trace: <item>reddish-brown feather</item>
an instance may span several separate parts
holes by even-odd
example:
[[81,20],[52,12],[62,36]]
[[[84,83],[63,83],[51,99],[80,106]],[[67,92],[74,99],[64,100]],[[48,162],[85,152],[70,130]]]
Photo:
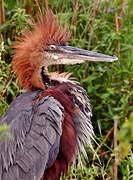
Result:
[[51,96],[52,96],[60,102],[64,108],[63,115],[64,113],[64,120],[62,126],[62,128],[63,132],[61,137],[60,144],[59,153],[55,162],[52,167],[48,168],[44,173],[43,178],[42,176],[41,180],[59,180],[61,175],[66,175],[67,173],[68,167],[72,162],[73,159],[76,152],[76,138],[74,128],[74,123],[72,119],[72,114],[76,112],[77,108],[75,107],[70,93],[71,87],[71,86],[66,83],[63,83],[61,84],[43,92],[35,101],[42,98],[42,97],[50,95]]
[[40,99],[45,96],[49,96],[48,95],[52,96],[59,101],[62,105],[69,113],[73,114],[76,110],[78,108],[76,108],[74,103],[73,102],[72,97],[70,93],[72,87],[69,84],[65,83],[61,83],[60,85],[56,86],[53,87],[41,93],[38,98],[33,101],[36,101]]
[[74,127],[71,115],[65,110],[64,113],[64,120],[63,125],[62,127],[63,131],[60,142],[60,146],[59,153],[55,162],[52,167],[48,168],[44,173],[43,178],[43,180],[59,180],[61,175],[66,175],[67,173],[68,167],[72,162],[74,156],[76,152],[76,139],[74,129]]
[[45,88],[40,75],[40,70],[44,63],[47,60],[45,56],[45,52],[48,48],[48,44],[52,44],[63,45],[67,43],[70,37],[70,33],[66,33],[66,28],[62,28],[64,27],[58,23],[57,17],[54,16],[51,10],[47,9],[46,11],[45,9],[45,16],[40,15],[40,18],[38,18],[38,22],[34,22],[33,25],[34,30],[32,31],[33,32],[29,31],[24,32],[22,37],[19,37],[13,47],[15,50],[14,49],[13,64],[13,68],[19,80],[20,85],[29,90],[34,90],[38,88],[42,89],[46,89]]

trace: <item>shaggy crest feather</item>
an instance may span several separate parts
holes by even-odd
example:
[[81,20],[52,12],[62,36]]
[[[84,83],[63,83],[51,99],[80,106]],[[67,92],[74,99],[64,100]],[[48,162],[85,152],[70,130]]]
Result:
[[[65,45],[68,41],[70,37],[70,33],[66,33],[66,25],[63,29],[63,26],[58,22],[57,18],[53,15],[52,11],[47,9],[46,11],[45,9],[45,15],[43,18],[42,14],[38,20],[39,21],[33,23],[33,28],[34,28],[33,32],[29,31],[29,30],[23,33],[23,36],[18,38],[17,42],[14,44],[13,48],[15,48],[14,52],[13,61],[13,68],[19,80],[20,85],[29,90],[33,90],[39,88],[44,89],[44,85],[43,84],[39,72],[40,74],[40,69],[42,66],[44,55],[44,50],[47,50],[49,44]],[[34,82],[39,82],[35,84],[34,83]]]

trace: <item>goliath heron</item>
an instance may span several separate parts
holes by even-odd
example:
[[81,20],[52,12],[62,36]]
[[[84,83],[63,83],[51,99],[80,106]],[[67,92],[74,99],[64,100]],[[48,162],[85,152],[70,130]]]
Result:
[[77,153],[80,158],[80,151],[86,156],[85,145],[86,142],[92,150],[93,148],[91,142],[94,134],[91,119],[92,113],[88,97],[85,90],[75,81],[72,80],[69,73],[48,72],[48,68],[50,65],[61,64],[67,64],[69,65],[78,64],[89,61],[105,61],[109,62],[116,61],[118,58],[73,47],[67,45],[70,35],[63,26],[59,23],[57,19],[53,14],[51,10],[47,9],[45,12],[45,17],[41,17],[34,25],[34,30],[31,32],[30,30],[23,33],[23,36],[18,39],[14,46],[13,69],[18,78],[20,85],[29,91],[24,93],[23,93],[14,100],[7,111],[0,120],[0,124],[5,123],[9,125],[13,138],[7,137],[5,142],[0,139],[0,180],[58,180],[61,175],[66,175],[69,166],[72,162]]

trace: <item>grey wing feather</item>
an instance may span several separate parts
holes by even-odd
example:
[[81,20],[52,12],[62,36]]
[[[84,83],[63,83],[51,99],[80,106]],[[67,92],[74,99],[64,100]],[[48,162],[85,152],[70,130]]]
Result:
[[6,137],[6,141],[2,141],[0,137],[0,180],[39,180],[43,174],[44,170],[49,167],[53,164],[56,158],[59,151],[60,136],[62,135],[62,126],[63,114],[62,112],[63,108],[59,102],[50,96],[44,97],[40,100],[33,104],[32,100],[36,98],[40,92],[38,91],[28,92],[21,95],[13,102],[5,114],[0,120],[0,124],[6,123],[10,126],[10,131],[13,137],[14,138]]

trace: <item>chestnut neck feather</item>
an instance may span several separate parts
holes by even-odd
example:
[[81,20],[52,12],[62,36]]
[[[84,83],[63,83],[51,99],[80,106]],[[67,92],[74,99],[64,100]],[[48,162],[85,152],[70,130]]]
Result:
[[95,139],[93,137],[94,134],[93,129],[90,118],[92,114],[90,106],[88,96],[87,98],[86,92],[83,88],[76,84],[67,82],[63,82],[65,83],[60,83],[60,84],[53,87],[49,88],[40,94],[39,99],[40,99],[45,96],[52,96],[58,101],[59,101],[64,108],[64,119],[62,129],[63,127],[63,133],[61,137],[60,150],[57,158],[55,162],[52,167],[49,167],[45,172],[43,177],[41,178],[44,180],[46,179],[51,180],[58,180],[61,174],[66,174],[67,172],[68,166],[72,161],[73,160],[76,153],[78,154],[79,160],[82,165],[80,154],[81,150],[87,159],[87,155],[85,149],[86,142],[93,151],[92,143],[91,145],[91,139]]

